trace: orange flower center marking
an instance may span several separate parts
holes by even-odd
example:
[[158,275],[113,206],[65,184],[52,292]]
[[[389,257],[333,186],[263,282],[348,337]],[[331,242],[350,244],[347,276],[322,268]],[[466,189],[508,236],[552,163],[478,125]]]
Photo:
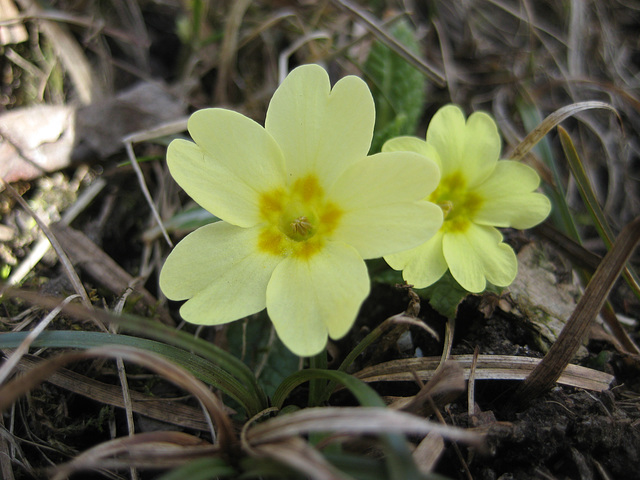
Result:
[[460,172],[455,172],[443,178],[442,178],[439,185],[434,192],[430,195],[429,200],[439,205],[443,211],[444,217],[444,221],[443,228],[445,232],[464,232],[469,227],[474,216],[483,203],[482,197],[474,192],[468,190],[466,179]]
[[287,189],[278,189],[262,194],[260,200],[260,212],[265,221],[265,227],[259,236],[258,247],[263,252],[281,256],[291,255],[307,259],[322,249],[327,237],[336,229],[343,212],[334,204],[326,200],[324,192],[315,175],[310,174],[297,180]]

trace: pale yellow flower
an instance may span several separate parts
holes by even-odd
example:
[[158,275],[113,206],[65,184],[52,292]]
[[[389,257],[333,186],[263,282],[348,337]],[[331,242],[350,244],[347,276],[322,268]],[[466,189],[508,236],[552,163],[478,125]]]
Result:
[[317,354],[326,346],[327,336],[337,339],[347,334],[370,287],[365,260],[421,245],[442,226],[442,212],[437,206],[423,199],[436,187],[440,173],[434,162],[413,152],[383,153],[367,157],[371,142],[375,115],[373,98],[365,82],[354,76],[344,77],[331,89],[327,73],[318,65],[306,65],[293,70],[274,94],[269,107],[264,128],[243,115],[224,109],[204,109],[193,114],[187,127],[195,143],[177,139],[170,144],[167,155],[170,173],[196,202],[223,220],[198,229],[181,241],[169,255],[160,275],[160,286],[169,299],[187,301],[179,310],[184,319],[195,324],[218,325],[248,316],[266,308],[280,339],[294,353],[305,356]]
[[433,159],[441,169],[441,184],[426,198],[443,208],[445,220],[439,232],[423,245],[407,251],[385,256],[386,260],[392,268],[403,271],[404,280],[418,288],[424,288],[434,283],[448,270],[459,284],[471,293],[485,290],[487,281],[497,286],[508,286],[517,274],[517,261],[513,249],[503,242],[503,237],[496,227],[530,228],[543,221],[550,212],[550,202],[544,195],[535,192],[540,182],[538,174],[532,168],[514,161],[500,159],[501,141],[495,122],[489,115],[479,112],[472,114],[466,121],[463,113],[457,106],[449,105],[440,109],[430,122],[425,141],[414,137],[397,137],[385,143],[382,152],[413,151]]

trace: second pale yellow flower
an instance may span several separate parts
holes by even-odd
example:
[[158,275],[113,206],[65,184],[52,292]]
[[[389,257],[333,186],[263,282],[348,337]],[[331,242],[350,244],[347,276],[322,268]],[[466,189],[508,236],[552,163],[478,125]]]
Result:
[[511,247],[503,242],[503,237],[496,227],[530,228],[543,221],[550,212],[550,202],[545,196],[535,191],[539,185],[539,176],[532,168],[514,161],[500,160],[501,140],[495,123],[489,115],[480,112],[472,114],[466,121],[463,113],[457,106],[449,105],[440,109],[430,122],[425,140],[413,137],[400,137],[389,140],[383,147],[383,152],[413,151],[435,161],[441,169],[441,183],[427,198],[441,207],[445,217],[442,227],[436,235],[424,244],[408,251],[385,256],[386,260],[392,268],[403,271],[404,280],[418,288],[424,288],[436,282],[447,270],[462,287],[471,292],[480,292],[485,289],[487,281],[497,286],[508,286],[517,274],[517,259]]

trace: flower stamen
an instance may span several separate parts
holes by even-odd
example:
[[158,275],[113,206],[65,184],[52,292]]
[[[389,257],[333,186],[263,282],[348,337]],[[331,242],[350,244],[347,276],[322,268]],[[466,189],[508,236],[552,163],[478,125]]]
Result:
[[306,216],[301,216],[290,223],[291,230],[296,234],[302,237],[306,237],[311,230],[313,225],[310,223]]
[[439,201],[438,205],[442,210],[444,219],[446,219],[449,213],[453,210],[454,206],[453,202],[449,200],[445,200],[440,202]]

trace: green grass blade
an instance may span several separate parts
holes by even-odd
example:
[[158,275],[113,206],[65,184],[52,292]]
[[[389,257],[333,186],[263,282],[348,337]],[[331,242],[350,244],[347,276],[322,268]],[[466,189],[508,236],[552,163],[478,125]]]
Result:
[[334,370],[316,369],[306,369],[294,373],[285,379],[280,385],[273,396],[272,401],[274,407],[281,408],[289,394],[298,386],[304,383],[319,379],[329,380],[342,385],[348,389],[356,398],[361,405],[368,406],[384,407],[385,403],[374,390],[365,383],[358,379],[344,372]]
[[[550,199],[553,206],[550,217],[554,225],[564,233],[574,240],[580,242],[580,236],[566,200],[566,194],[564,190],[562,179],[548,139],[541,137],[536,137],[536,143],[532,147],[540,157],[544,163],[550,170],[552,174],[554,185],[543,184],[542,188],[544,192]],[[522,101],[518,103],[518,109],[526,130],[533,132],[538,129],[542,128],[542,117],[536,106]],[[521,157],[525,153],[516,155]]]
[[[208,360],[233,376],[249,391],[251,399],[251,408],[247,413],[248,417],[254,415],[268,406],[268,400],[264,392],[260,387],[252,371],[239,359],[222,349],[204,340],[197,338],[190,334],[165,325],[155,321],[129,314],[115,315],[103,310],[95,309],[90,310],[82,306],[73,304],[63,306],[62,313],[85,322],[88,318],[96,318],[106,324],[116,324],[123,331],[180,348]],[[54,309],[62,302],[60,298],[44,296],[34,292],[12,288],[6,288],[3,294],[3,299],[14,298],[19,298],[42,308]]]
[[[353,376],[341,371],[313,369],[307,369],[292,374],[283,381],[273,397],[273,405],[280,409],[292,390],[302,383],[318,379],[324,379],[341,384],[351,392],[362,406],[373,407],[386,407],[385,401],[370,386]],[[380,434],[387,451],[387,465],[389,478],[401,478],[407,480],[422,478],[407,447],[405,439],[402,435],[392,434]]]
[[[32,345],[34,347],[61,348],[74,348],[85,349],[107,345],[122,345],[135,347],[159,354],[191,372],[200,380],[221,390],[240,404],[248,411],[255,409],[253,398],[248,389],[232,375],[213,362],[182,349],[156,341],[126,335],[97,332],[75,331],[45,331],[39,335]],[[16,348],[30,332],[10,332],[0,334],[0,348]]]

